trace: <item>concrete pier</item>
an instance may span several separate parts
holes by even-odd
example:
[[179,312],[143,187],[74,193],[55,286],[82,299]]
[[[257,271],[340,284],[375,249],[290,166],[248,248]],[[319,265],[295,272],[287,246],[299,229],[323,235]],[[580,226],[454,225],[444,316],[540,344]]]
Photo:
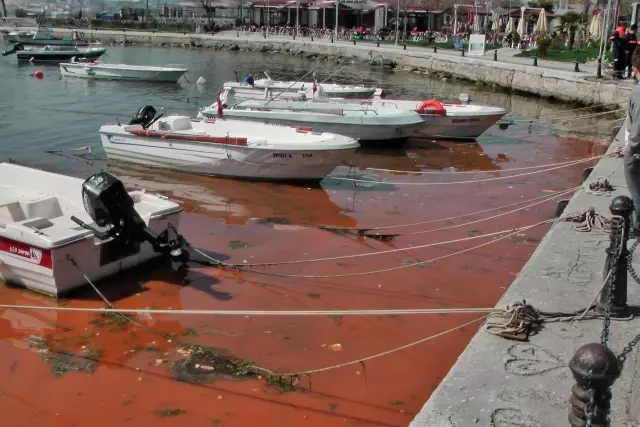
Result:
[[[574,380],[567,365],[576,350],[584,344],[599,341],[603,320],[582,321],[547,323],[541,332],[531,337],[529,342],[512,341],[492,335],[482,330],[478,332],[411,424],[411,427],[506,426],[568,426],[568,400]],[[605,251],[609,244],[608,234],[598,230],[579,232],[573,229],[571,223],[562,222],[551,229],[521,272],[496,306],[503,307],[512,302],[525,300],[537,309],[549,312],[572,312],[588,307],[602,286]],[[627,357],[622,374],[613,387],[611,426],[640,426],[640,345],[633,348]],[[589,178],[606,177],[616,190],[609,197],[590,194],[581,189],[575,194],[565,209],[566,214],[594,207],[596,212],[610,217],[609,208],[612,198],[618,195],[629,195],[624,179],[622,158],[605,157],[597,165]],[[612,321],[609,346],[617,356],[640,332],[640,319],[625,321]],[[636,314],[640,305],[640,285],[629,276],[629,305]],[[609,153],[622,145],[620,132],[610,147]],[[639,252],[632,255],[632,263],[638,265]]]
[[[610,80],[597,80],[594,66],[582,65],[582,72],[572,72],[575,64],[540,60],[537,66],[533,66],[533,59],[513,56],[518,52],[510,49],[499,49],[499,61],[494,61],[492,52],[480,57],[461,56],[459,52],[441,49],[435,54],[432,49],[408,46],[405,51],[402,46],[383,44],[378,47],[373,42],[359,42],[355,45],[348,41],[337,41],[333,43],[329,40],[302,38],[293,39],[286,36],[270,36],[265,38],[260,34],[229,31],[214,35],[204,34],[161,33],[137,31],[106,30],[84,30],[85,36],[103,43],[146,44],[165,46],[179,46],[233,50],[246,50],[262,52],[305,55],[327,60],[338,58],[376,64],[388,64],[404,70],[416,70],[434,74],[438,76],[453,77],[494,85],[510,90],[586,105],[618,104],[625,107],[632,82],[618,82]],[[69,29],[55,29],[58,36],[69,36]]]

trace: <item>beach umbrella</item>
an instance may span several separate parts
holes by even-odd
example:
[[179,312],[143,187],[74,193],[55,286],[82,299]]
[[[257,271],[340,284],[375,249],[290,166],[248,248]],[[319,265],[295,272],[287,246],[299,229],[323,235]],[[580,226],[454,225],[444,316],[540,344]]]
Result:
[[526,32],[525,19],[523,18],[521,18],[518,23],[518,26],[516,32],[520,35],[524,35]]
[[546,34],[548,31],[548,23],[545,9],[541,9],[540,14],[535,27],[535,31],[541,34]]
[[474,19],[473,25],[472,29],[474,33],[480,33],[481,31],[481,20],[479,19]]
[[496,32],[499,30],[499,26],[501,23],[498,14],[495,12],[493,12],[492,15],[492,25],[491,30],[495,32]]
[[507,25],[505,29],[505,33],[510,34],[508,33],[513,33],[515,28],[514,19],[513,17],[510,17],[508,21]]

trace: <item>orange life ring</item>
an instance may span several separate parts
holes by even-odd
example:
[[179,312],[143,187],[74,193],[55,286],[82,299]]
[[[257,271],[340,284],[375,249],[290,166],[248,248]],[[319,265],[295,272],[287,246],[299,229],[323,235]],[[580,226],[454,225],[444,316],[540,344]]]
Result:
[[422,102],[419,106],[416,111],[420,114],[426,114],[435,115],[446,116],[446,110],[441,102],[433,99],[429,99]]

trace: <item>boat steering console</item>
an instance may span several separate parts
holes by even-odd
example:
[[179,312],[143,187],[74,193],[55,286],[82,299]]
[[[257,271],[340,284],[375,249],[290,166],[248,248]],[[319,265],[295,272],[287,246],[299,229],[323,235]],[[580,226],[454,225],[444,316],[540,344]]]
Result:
[[[126,190],[122,182],[112,175],[106,172],[100,172],[88,178],[82,185],[82,197],[85,209],[99,228],[108,228],[104,232],[91,226],[74,216],[70,218],[80,226],[90,231],[98,238],[102,240],[111,239],[124,250],[142,242],[149,242],[155,251],[169,257],[173,262],[185,263],[191,258],[185,248],[187,241],[171,227],[158,235],[149,228],[135,209],[133,200]],[[169,239],[168,230],[172,228],[176,235],[174,239]]]

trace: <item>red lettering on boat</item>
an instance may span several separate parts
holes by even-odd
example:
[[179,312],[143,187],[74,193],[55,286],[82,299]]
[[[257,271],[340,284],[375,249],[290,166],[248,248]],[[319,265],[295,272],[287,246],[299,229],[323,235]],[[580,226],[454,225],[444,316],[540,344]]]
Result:
[[0,253],[6,254],[15,258],[19,258],[31,263],[42,266],[46,268],[52,268],[52,258],[51,251],[38,248],[19,242],[10,239],[0,238]]
[[127,131],[133,135],[141,136],[170,139],[184,140],[188,141],[213,143],[243,146],[247,145],[247,138],[223,137],[218,137],[198,135],[181,134],[161,131],[154,131],[142,129],[132,129]]

